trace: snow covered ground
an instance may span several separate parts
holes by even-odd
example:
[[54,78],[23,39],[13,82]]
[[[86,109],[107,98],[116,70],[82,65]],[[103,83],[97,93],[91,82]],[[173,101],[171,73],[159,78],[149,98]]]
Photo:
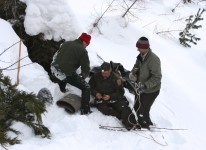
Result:
[[[204,150],[206,146],[205,133],[206,119],[205,101],[206,67],[206,50],[205,46],[206,38],[206,13],[203,13],[204,20],[199,22],[203,28],[191,31],[201,38],[197,45],[191,45],[193,48],[185,48],[179,44],[178,37],[179,32],[173,32],[161,34],[155,34],[158,32],[170,30],[183,30],[186,24],[184,20],[190,16],[196,14],[199,8],[206,8],[206,2],[201,2],[195,0],[190,4],[184,4],[180,3],[173,13],[171,10],[180,2],[177,0],[145,0],[138,4],[132,12],[136,17],[128,16],[125,20],[120,16],[125,12],[120,5],[120,0],[116,0],[109,11],[105,13],[103,20],[99,23],[100,35],[97,29],[93,29],[91,44],[87,47],[91,63],[91,67],[102,64],[102,60],[97,57],[97,54],[107,61],[121,62],[127,70],[131,70],[138,54],[135,44],[140,36],[145,36],[149,38],[151,49],[160,57],[162,66],[162,89],[152,108],[151,113],[152,120],[156,123],[158,127],[175,128],[188,130],[164,130],[161,132],[118,132],[99,129],[99,124],[115,126],[121,126],[121,122],[116,118],[102,115],[97,109],[92,108],[93,113],[89,115],[80,115],[80,111],[73,115],[67,113],[55,104],[58,99],[62,98],[65,94],[61,93],[57,84],[51,82],[46,71],[39,65],[35,63],[21,68],[20,75],[20,82],[18,89],[30,92],[38,93],[41,88],[46,87],[49,89],[54,97],[54,104],[47,106],[47,112],[43,117],[44,124],[49,128],[52,134],[52,139],[43,139],[33,134],[31,129],[22,123],[15,123],[14,128],[21,130],[23,134],[18,137],[22,140],[22,144],[7,147],[10,150],[58,150],[56,149],[66,150],[70,149],[75,150],[89,149],[92,150],[126,150],[150,150],[148,149],[159,150],[163,149],[172,150]],[[69,40],[77,38],[83,32],[89,32],[95,20],[99,16],[106,10],[109,1],[91,0],[84,1],[80,0],[43,0],[23,0],[27,5],[25,23],[25,27],[28,34],[33,35],[37,34],[41,32],[45,33],[47,39],[53,39],[58,40],[62,38]],[[0,19],[0,53],[13,44],[19,41],[19,37],[15,33],[7,21]],[[0,56],[0,67],[4,68],[17,61],[18,55],[19,44],[17,44]],[[17,82],[17,70],[6,70],[2,73],[11,77],[13,83]],[[126,90],[126,95],[130,102],[131,108],[133,104],[134,96]],[[68,87],[71,93],[81,94],[79,89],[69,86]],[[21,58],[28,55],[26,47],[23,44]],[[21,65],[29,64],[32,61],[27,57],[21,61]],[[159,144],[152,139],[152,137],[159,142]],[[17,67],[16,64],[9,69]]]

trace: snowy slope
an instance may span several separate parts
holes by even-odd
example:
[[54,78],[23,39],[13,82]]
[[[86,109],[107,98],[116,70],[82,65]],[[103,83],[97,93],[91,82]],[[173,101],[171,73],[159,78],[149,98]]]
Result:
[[[163,79],[161,92],[154,104],[151,111],[152,120],[160,127],[188,129],[184,131],[180,130],[159,132],[117,132],[98,129],[99,124],[115,126],[120,126],[121,122],[117,119],[109,116],[104,116],[94,108],[92,108],[93,113],[87,116],[83,116],[78,112],[73,115],[67,114],[63,109],[59,108],[55,105],[56,101],[65,95],[60,92],[58,85],[50,81],[48,75],[41,66],[35,63],[21,68],[20,75],[20,84],[18,88],[25,91],[37,93],[41,88],[46,87],[50,90],[54,98],[54,104],[46,106],[48,111],[43,117],[44,124],[49,128],[52,134],[52,139],[43,139],[37,136],[34,136],[30,128],[20,123],[15,123],[14,127],[21,130],[24,133],[18,137],[22,140],[22,144],[9,146],[9,150],[25,150],[27,149],[44,150],[48,149],[53,150],[61,149],[62,150],[72,149],[77,150],[87,149],[94,150],[113,150],[117,149],[122,150],[136,150],[134,149],[145,150],[149,149],[158,150],[164,149],[173,150],[194,150],[192,149],[204,150],[206,145],[204,126],[206,126],[205,96],[206,72],[206,51],[205,47],[206,35],[206,19],[199,23],[204,26],[198,30],[191,31],[201,38],[197,45],[192,45],[192,48],[185,48],[180,45],[178,41],[178,32],[174,32],[162,34],[156,34],[157,32],[169,30],[182,30],[185,26],[185,20],[189,15],[197,13],[198,8],[206,8],[206,3],[194,0],[194,3],[185,5],[181,4],[172,13],[171,11],[179,2],[179,0],[172,0],[169,2],[165,0],[146,0],[138,5],[136,10],[132,10],[138,18],[133,18],[130,16],[126,20],[121,18],[122,10],[116,6],[117,2],[114,3],[114,10],[106,13],[99,27],[103,34],[98,34],[96,29],[92,34],[92,39],[91,44],[87,48],[91,62],[91,67],[102,64],[102,60],[97,57],[97,53],[106,61],[121,62],[130,71],[138,54],[135,44],[139,37],[144,36],[148,37],[152,49],[161,59]],[[69,40],[76,38],[83,32],[89,32],[92,24],[96,18],[98,13],[103,12],[108,5],[105,1],[88,0],[86,1],[74,0],[56,0],[55,2],[50,0],[21,0],[26,2],[28,7],[25,23],[26,31],[34,35],[40,32],[45,32],[47,38],[53,38],[57,40],[61,37]],[[19,37],[15,34],[10,25],[0,18],[0,53],[13,44],[19,41]],[[17,61],[19,45],[17,44],[0,56],[0,67],[3,68],[8,66],[13,62]],[[16,82],[17,70],[3,71],[3,73],[11,77],[14,84]],[[126,95],[130,102],[130,106],[132,107],[134,96],[126,90]],[[71,93],[81,94],[79,90],[68,85]],[[23,45],[21,57],[28,56],[26,47]],[[21,65],[31,63],[30,59],[27,57],[21,61]],[[150,139],[152,135],[161,144],[167,144],[167,146],[162,146]],[[206,13],[202,16],[206,18]]]

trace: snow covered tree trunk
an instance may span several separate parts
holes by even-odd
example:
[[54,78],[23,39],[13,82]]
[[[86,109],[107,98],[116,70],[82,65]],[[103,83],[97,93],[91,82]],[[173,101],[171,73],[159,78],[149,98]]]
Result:
[[51,75],[50,66],[53,56],[58,49],[63,40],[58,42],[53,40],[46,40],[44,39],[44,35],[41,33],[37,35],[33,36],[28,35],[25,31],[24,24],[24,20],[26,13],[25,15],[26,4],[18,0],[0,0],[0,18],[1,18],[11,23],[13,28],[16,33],[22,40],[24,44],[27,48],[30,59],[34,62],[36,62],[40,64],[47,71],[49,75]]

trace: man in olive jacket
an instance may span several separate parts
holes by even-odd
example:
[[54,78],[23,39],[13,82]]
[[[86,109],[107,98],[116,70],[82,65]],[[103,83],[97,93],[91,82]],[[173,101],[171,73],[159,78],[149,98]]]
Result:
[[[62,44],[60,48],[54,56],[53,58],[53,62],[51,64],[51,69],[52,73],[55,77],[59,79],[59,82],[60,90],[65,93],[66,91],[66,84],[68,83],[82,90],[81,112],[81,114],[86,114],[90,113],[90,108],[89,104],[90,96],[90,89],[89,85],[85,80],[85,78],[89,75],[90,69],[90,63],[88,55],[88,53],[85,48],[90,44],[91,36],[86,33],[82,33],[80,37],[77,39],[73,41],[67,41]],[[80,66],[81,68],[81,74],[77,74],[76,71]]]
[[134,128],[139,128],[140,130],[140,126],[138,125],[134,115],[128,105],[129,104],[124,94],[123,82],[121,78],[116,73],[112,72],[112,69],[110,64],[106,62],[104,62],[101,66],[101,70],[98,72],[92,75],[90,80],[89,82],[91,89],[91,93],[95,98],[95,102],[97,109],[101,112],[106,115],[109,115],[117,117],[118,119],[122,119],[122,122],[128,130],[130,130]]
[[161,85],[161,80],[162,76],[161,71],[161,67],[160,60],[156,54],[155,54],[151,51],[148,39],[146,37],[142,37],[137,41],[136,46],[137,48],[140,53],[137,57],[136,63],[135,63],[133,68],[130,74],[129,73],[129,78],[137,83],[138,87],[137,88],[138,93],[140,94],[139,97],[136,102],[134,107],[138,117],[138,121],[143,128],[149,128],[149,125],[153,125],[153,124],[150,118],[150,109],[156,98],[159,94]]

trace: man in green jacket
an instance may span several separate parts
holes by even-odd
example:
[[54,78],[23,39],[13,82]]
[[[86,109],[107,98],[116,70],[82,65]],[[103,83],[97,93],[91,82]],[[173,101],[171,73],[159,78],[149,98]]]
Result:
[[110,63],[104,62],[101,66],[101,70],[98,72],[92,75],[90,80],[89,83],[91,87],[91,93],[95,98],[95,103],[98,110],[103,113],[103,114],[117,117],[118,119],[122,119],[122,122],[128,130],[139,128],[140,130],[140,127],[136,120],[134,115],[132,111],[128,105],[129,103],[124,95],[124,91],[123,82],[122,78],[117,74],[113,72]]
[[[60,48],[56,53],[53,58],[53,62],[51,64],[51,69],[52,73],[55,77],[59,79],[59,82],[60,90],[65,93],[66,91],[66,84],[68,83],[82,90],[81,112],[81,114],[87,114],[91,112],[90,109],[89,103],[90,97],[90,88],[89,84],[85,81],[85,78],[88,77],[90,70],[90,63],[88,55],[88,52],[86,51],[86,47],[90,44],[91,36],[86,33],[82,33],[80,37],[77,39],[73,41],[67,41],[63,43],[60,47]],[[76,71],[80,66],[81,68],[81,74],[77,74]]]
[[138,121],[143,128],[149,128],[149,126],[153,124],[150,118],[150,109],[156,98],[159,94],[161,85],[161,80],[162,76],[161,71],[161,65],[159,57],[151,51],[149,42],[147,38],[146,37],[142,37],[137,41],[136,46],[137,48],[140,53],[137,57],[136,63],[135,63],[133,68],[129,76],[130,79],[136,82],[137,88],[138,93],[141,94],[136,97],[136,99],[137,99],[134,106],[136,113],[137,113]]

